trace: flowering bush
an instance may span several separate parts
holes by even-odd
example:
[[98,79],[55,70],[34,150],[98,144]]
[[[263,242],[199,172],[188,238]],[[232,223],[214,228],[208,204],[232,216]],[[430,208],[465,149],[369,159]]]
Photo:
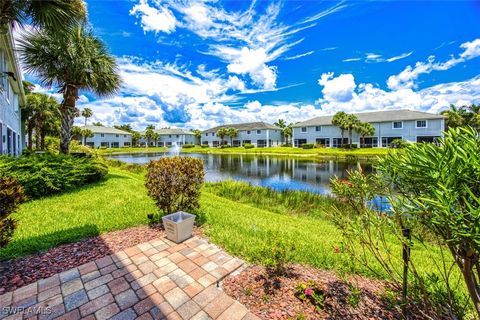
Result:
[[308,301],[313,304],[316,309],[320,310],[324,308],[324,302],[325,298],[323,290],[317,286],[313,280],[312,280],[307,283],[300,283],[296,286],[295,291],[296,291],[295,296],[302,301]]

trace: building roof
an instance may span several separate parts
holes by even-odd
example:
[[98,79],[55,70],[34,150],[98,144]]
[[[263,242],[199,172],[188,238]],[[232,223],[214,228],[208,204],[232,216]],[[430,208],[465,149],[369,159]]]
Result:
[[219,130],[221,128],[234,128],[240,131],[250,130],[271,129],[279,130],[281,128],[274,126],[274,125],[263,122],[253,122],[249,123],[229,124],[226,124],[208,129],[202,132],[203,133],[215,132]]
[[[434,114],[425,112],[409,110],[388,110],[384,111],[367,112],[359,113],[354,113],[360,121],[373,123],[378,122],[404,121],[411,120],[419,120],[440,119],[444,119],[443,115]],[[331,125],[332,121],[333,115],[323,116],[317,117],[301,122],[294,124],[293,127],[317,126],[320,125]]]
[[160,134],[161,135],[173,134],[180,135],[194,135],[194,133],[190,131],[182,129],[174,128],[170,129],[162,129],[154,130],[155,132]]
[[88,126],[83,126],[80,128],[84,129],[88,129],[92,131],[93,133],[97,133],[116,134],[126,134],[131,135],[131,133],[126,131],[120,130],[113,127],[96,126],[92,125],[86,125]]

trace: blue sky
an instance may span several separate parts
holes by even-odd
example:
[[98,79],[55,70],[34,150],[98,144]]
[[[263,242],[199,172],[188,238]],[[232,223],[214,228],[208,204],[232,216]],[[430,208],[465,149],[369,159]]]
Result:
[[452,103],[462,105],[480,101],[480,3],[471,1],[358,1],[176,1],[168,0],[102,1],[88,1],[89,18],[95,33],[104,40],[118,60],[124,83],[122,89],[115,97],[99,100],[85,92],[79,100],[79,108],[88,107],[94,109],[94,119],[106,124],[129,123],[140,130],[150,123],[160,127],[205,128],[222,123],[257,121],[275,122],[280,117],[292,122],[342,110],[352,112],[404,108],[438,112]]

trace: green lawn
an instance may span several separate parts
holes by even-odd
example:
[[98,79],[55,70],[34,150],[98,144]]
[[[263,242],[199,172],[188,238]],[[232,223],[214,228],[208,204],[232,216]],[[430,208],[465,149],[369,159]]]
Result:
[[[323,214],[332,202],[326,201],[309,200],[313,210],[298,209],[301,204],[290,196],[282,199],[258,202],[264,197],[237,196],[233,193],[228,193],[221,197],[215,194],[222,194],[222,189],[207,184],[202,193],[200,213],[205,217],[205,232],[212,240],[232,253],[251,261],[257,256],[267,237],[274,233],[285,239],[291,239],[296,245],[295,260],[304,263],[321,268],[368,274],[367,270],[353,265],[348,256],[335,251],[340,245],[341,234]],[[13,216],[19,223],[12,242],[6,247],[0,250],[0,258],[11,258],[47,249],[53,246],[110,231],[147,223],[146,213],[157,211],[153,201],[147,196],[142,175],[111,167],[106,180],[65,194],[32,201],[25,204]],[[422,257],[428,253],[422,248],[417,246],[414,250],[414,257]],[[419,259],[417,268],[424,271],[431,270],[429,264]],[[394,243],[392,248],[400,253],[402,249]]]
[[[189,153],[204,153],[227,154],[265,154],[288,155],[302,156],[321,157],[326,157],[341,158],[349,156],[355,156],[361,158],[372,158],[386,154],[389,149],[385,148],[366,148],[349,150],[337,148],[322,148],[306,149],[287,147],[252,148],[250,149],[246,149],[242,147],[224,148],[212,148],[214,147],[204,148],[195,145],[195,147],[182,149],[182,152]],[[98,153],[102,154],[123,153],[163,152],[169,149],[160,147],[156,148],[152,147],[146,148],[120,148],[98,149]]]

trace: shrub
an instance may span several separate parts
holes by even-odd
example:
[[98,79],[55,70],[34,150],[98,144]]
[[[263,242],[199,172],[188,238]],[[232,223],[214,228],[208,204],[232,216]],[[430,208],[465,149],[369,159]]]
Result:
[[295,245],[290,241],[283,238],[280,234],[268,231],[264,242],[264,246],[259,250],[256,260],[265,265],[268,275],[272,278],[285,275],[287,274],[287,265],[292,261],[295,250]]
[[210,146],[207,144],[203,144],[202,143],[201,148],[207,148]]
[[222,145],[220,148],[223,149],[232,147],[229,145]]
[[69,155],[60,155],[45,154],[41,155],[23,156],[17,158],[11,157],[0,157],[0,176],[10,176],[18,181],[23,187],[26,195],[30,198],[37,198],[45,196],[64,192],[92,182],[98,181],[104,177],[108,172],[107,166],[101,160],[90,157],[76,157]]
[[312,143],[305,143],[300,146],[304,149],[313,149],[315,145]]
[[185,144],[181,147],[186,149],[190,148],[194,148],[196,146],[193,144]]
[[6,246],[12,238],[14,230],[16,226],[16,221],[10,218],[8,216],[18,208],[19,204],[25,200],[24,191],[22,186],[18,182],[13,179],[9,177],[2,177],[0,180],[0,248]]
[[244,143],[243,146],[245,149],[249,149],[254,148],[254,145],[250,143]]
[[147,167],[147,177],[146,186],[148,193],[154,200],[159,209],[165,214],[169,214],[180,210],[187,211],[195,209],[199,207],[200,190],[204,180],[204,174],[203,163],[201,159],[177,156],[175,157],[167,157],[154,161],[150,161]]
[[316,284],[312,279],[306,283],[299,283],[295,288],[295,293],[296,297],[302,301],[308,301],[314,306],[317,311],[321,311],[324,307],[325,294],[323,290],[319,287]]
[[282,144],[281,147],[292,147],[292,144],[290,143],[284,143],[286,144]]
[[407,147],[409,143],[406,141],[402,139],[395,139],[390,143],[389,147],[392,148],[396,148],[401,149]]
[[[439,141],[439,145],[431,144],[410,144],[401,152],[392,152],[379,161],[378,168],[388,182],[397,187],[398,194],[393,203],[393,209],[419,224],[437,238],[447,247],[453,261],[461,273],[478,316],[480,317],[480,280],[478,276],[480,272],[480,230],[479,226],[480,208],[480,137],[475,129],[471,127],[448,130]],[[450,272],[442,275],[447,286]],[[443,265],[451,262],[443,261]]]
[[342,148],[347,149],[355,149],[359,147],[355,144],[349,145],[351,144],[344,144],[343,143]]

